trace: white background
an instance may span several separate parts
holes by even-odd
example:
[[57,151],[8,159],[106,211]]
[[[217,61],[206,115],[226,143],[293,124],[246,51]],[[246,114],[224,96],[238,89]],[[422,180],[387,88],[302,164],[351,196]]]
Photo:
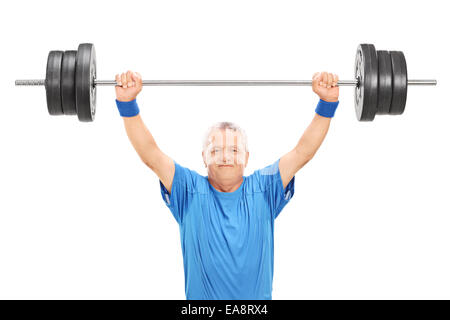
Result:
[[[448,11],[444,2],[430,1],[268,1],[78,1],[74,2],[50,1],[8,1],[2,8],[0,163],[0,299],[185,299],[183,266],[178,225],[161,198],[158,177],[142,164],[128,140],[114,102],[114,88],[105,86],[98,90],[96,122],[82,124],[74,117],[50,117],[46,109],[45,90],[41,87],[14,87],[15,78],[44,78],[47,55],[49,50],[75,50],[80,42],[93,42],[97,49],[98,79],[112,79],[115,74],[130,69],[140,72],[145,79],[309,79],[315,70],[339,73],[341,79],[352,79],[357,44],[374,43],[379,50],[404,50],[407,59],[410,78],[437,78],[438,87],[410,87],[404,116],[380,116],[370,123],[356,122],[352,88],[341,88],[340,104],[326,140],[314,159],[296,175],[295,195],[276,220],[273,299],[383,299],[450,298],[449,112]],[[162,150],[181,164],[206,176],[201,157],[201,135],[215,121],[235,121],[247,131],[251,154],[245,175],[274,162],[294,147],[313,116],[317,98],[308,87],[145,87],[138,99],[142,117]]]

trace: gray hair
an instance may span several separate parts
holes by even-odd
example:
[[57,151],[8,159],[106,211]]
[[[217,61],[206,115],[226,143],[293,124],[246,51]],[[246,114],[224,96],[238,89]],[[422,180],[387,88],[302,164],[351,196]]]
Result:
[[209,143],[209,137],[212,132],[217,129],[230,129],[234,131],[240,132],[242,139],[242,141],[245,147],[245,151],[247,152],[249,151],[248,144],[248,138],[246,133],[245,130],[235,123],[231,122],[218,122],[209,127],[204,136],[203,141],[202,150],[204,151],[207,147]]

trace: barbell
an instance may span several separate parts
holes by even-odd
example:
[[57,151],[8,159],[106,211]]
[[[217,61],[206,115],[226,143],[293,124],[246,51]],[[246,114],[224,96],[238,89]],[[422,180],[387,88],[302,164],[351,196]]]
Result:
[[[384,114],[399,115],[403,113],[406,105],[408,85],[437,85],[437,80],[409,80],[405,55],[400,51],[377,51],[373,44],[360,44],[357,48],[355,63],[355,80],[339,80],[337,86],[355,86],[355,108],[357,120],[362,121],[373,121],[376,115]],[[15,80],[15,86],[45,86],[48,111],[50,115],[77,115],[79,120],[85,122],[94,121],[96,109],[96,87],[101,86],[117,86],[116,80],[98,80],[96,68],[96,52],[93,43],[83,43],[78,46],[78,51],[50,51],[48,56],[45,79],[31,80]],[[312,80],[143,80],[143,86],[312,86]]]

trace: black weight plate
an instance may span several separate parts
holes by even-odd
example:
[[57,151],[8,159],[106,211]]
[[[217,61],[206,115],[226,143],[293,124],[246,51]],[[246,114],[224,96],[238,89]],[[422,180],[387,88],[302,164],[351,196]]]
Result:
[[391,105],[389,113],[393,115],[399,115],[403,113],[405,109],[406,102],[407,96],[407,91],[408,81],[406,60],[403,52],[397,51],[390,51],[391,58],[393,79],[393,93]]
[[390,55],[388,51],[377,51],[378,67],[378,91],[377,114],[389,114],[390,110],[391,103],[392,97],[392,68],[391,59]]
[[76,115],[77,113],[76,109],[75,78],[76,59],[77,51],[65,51],[62,61],[61,83],[62,108],[65,115]]
[[94,45],[89,43],[79,44],[77,53],[76,64],[76,73],[75,77],[76,87],[76,106],[78,118],[80,121],[87,122],[93,121],[95,117],[96,95],[96,90],[94,84],[94,80],[96,76],[96,58]]
[[45,84],[47,103],[48,111],[50,115],[63,115],[61,96],[61,68],[63,55],[63,51],[50,51],[48,57],[46,71],[46,77]]
[[360,44],[358,47],[355,62],[355,78],[358,79],[359,83],[355,88],[355,108],[357,119],[360,121],[372,121],[375,117],[377,109],[378,85],[378,64],[375,46],[371,44]]

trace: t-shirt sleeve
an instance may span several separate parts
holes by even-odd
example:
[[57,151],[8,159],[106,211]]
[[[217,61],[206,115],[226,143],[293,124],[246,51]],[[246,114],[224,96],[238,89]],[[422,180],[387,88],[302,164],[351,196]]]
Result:
[[272,214],[272,219],[275,220],[282,210],[294,195],[295,175],[284,189],[279,169],[279,164],[280,158],[272,164],[254,172],[259,181],[260,186],[264,193],[266,201],[268,201]]
[[191,170],[180,165],[174,160],[175,167],[175,171],[170,194],[161,181],[159,180],[161,192],[162,197],[166,205],[170,210],[172,214],[178,223],[181,224],[190,201],[192,200],[192,191],[194,188],[194,181],[197,177],[197,173]]

